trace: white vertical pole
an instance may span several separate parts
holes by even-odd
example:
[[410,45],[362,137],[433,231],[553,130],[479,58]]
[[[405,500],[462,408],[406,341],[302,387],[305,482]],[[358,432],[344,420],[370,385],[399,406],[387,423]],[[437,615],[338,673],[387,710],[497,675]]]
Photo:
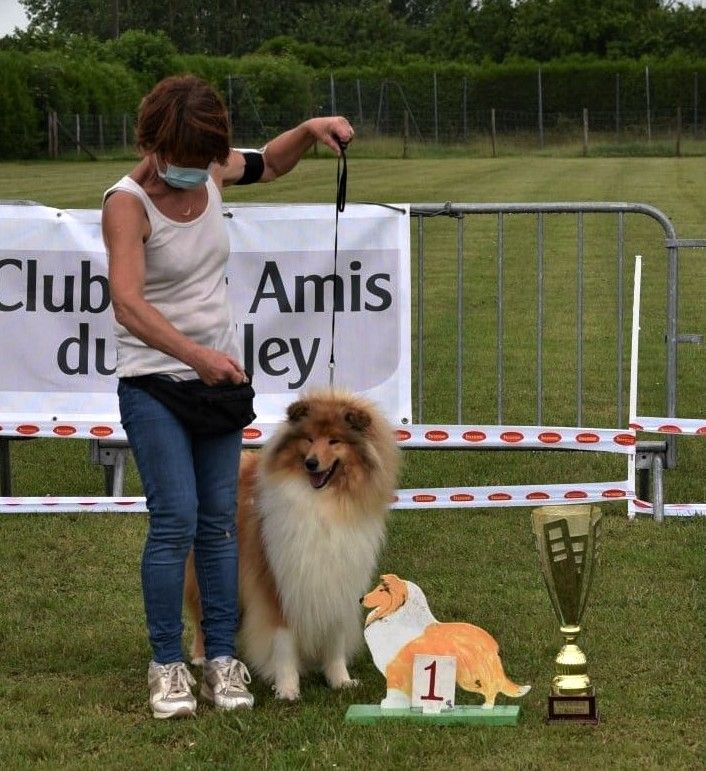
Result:
[[639,336],[640,326],[640,301],[641,279],[641,255],[637,255],[635,259],[634,289],[633,296],[632,336],[631,341],[630,380],[629,419],[631,423],[635,422],[637,415],[637,394],[638,372]]
[[[632,325],[630,365],[629,423],[635,425],[637,416],[637,397],[638,375],[639,349],[640,314],[641,282],[641,255],[637,255],[635,259]],[[636,478],[636,454],[628,455],[628,479],[631,489],[635,490]],[[629,500],[628,505],[628,515],[630,519],[634,518],[635,512],[633,504]]]

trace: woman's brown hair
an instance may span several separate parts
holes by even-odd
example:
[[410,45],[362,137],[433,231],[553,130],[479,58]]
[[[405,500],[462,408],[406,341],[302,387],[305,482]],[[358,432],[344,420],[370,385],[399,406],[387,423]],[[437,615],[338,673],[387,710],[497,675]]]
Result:
[[192,75],[168,77],[159,82],[141,101],[136,130],[137,147],[143,152],[168,156],[171,161],[178,164],[205,166],[214,160],[222,164],[226,162],[229,154],[229,126],[227,110],[220,96],[207,82]]

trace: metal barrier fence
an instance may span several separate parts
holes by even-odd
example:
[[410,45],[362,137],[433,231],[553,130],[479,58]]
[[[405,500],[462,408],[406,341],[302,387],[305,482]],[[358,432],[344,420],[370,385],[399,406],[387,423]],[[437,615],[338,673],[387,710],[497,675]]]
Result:
[[[412,216],[416,218],[417,313],[416,324],[416,421],[424,424],[427,420],[425,322],[430,307],[425,298],[426,275],[430,259],[426,245],[429,220],[441,216],[457,220],[455,240],[447,251],[456,272],[455,295],[445,300],[454,310],[455,423],[478,420],[478,412],[498,424],[517,421],[516,415],[509,416],[505,394],[508,370],[529,366],[533,372],[532,417],[520,416],[537,425],[599,425],[595,415],[600,414],[610,427],[627,426],[627,376],[632,258],[637,253],[647,254],[661,276],[660,300],[654,291],[642,325],[653,334],[646,364],[652,371],[642,389],[650,392],[648,409],[666,417],[677,417],[679,406],[678,350],[681,344],[702,344],[704,334],[680,334],[679,249],[706,247],[705,240],[679,239],[671,220],[657,208],[642,203],[584,202],[551,203],[445,204],[413,204]],[[638,441],[637,469],[642,472],[640,498],[647,499],[648,473],[652,472],[653,497],[661,498],[663,469],[677,466],[677,441],[674,433],[662,432],[657,441]],[[564,347],[563,356],[550,355],[548,339],[557,345],[557,333],[547,312],[557,283],[551,280],[552,262],[566,266],[570,255],[576,267],[572,286],[559,302],[573,304],[572,330],[565,330],[558,344]],[[468,403],[469,379],[477,370],[479,358],[485,361],[484,376],[488,376],[489,355],[481,349],[494,341],[495,416],[475,400]],[[518,289],[508,291],[506,274],[511,261],[517,269],[518,257],[524,261],[525,313],[518,318],[522,329],[508,325],[508,303],[517,301]],[[468,282],[476,275],[492,273],[494,267],[494,298],[483,307],[468,308]],[[588,376],[585,355],[596,333],[604,340],[597,366],[604,374]],[[573,371],[547,381],[552,361],[566,361],[566,346],[574,347]],[[587,316],[587,304],[599,302],[611,306],[600,314],[600,327]],[[557,219],[565,220],[560,246],[547,235]],[[511,345],[516,336],[533,343],[531,355]],[[511,224],[517,218],[532,222],[518,237]],[[482,342],[467,339],[474,325],[486,331]],[[602,376],[612,387],[596,390]],[[608,355],[613,358],[612,376],[608,375]],[[478,222],[482,219],[491,221],[485,232]],[[573,420],[567,422],[568,404],[572,404]],[[548,414],[547,400],[554,406],[554,414]]]
[[[639,412],[677,418],[679,403],[678,351],[680,344],[702,342],[698,334],[679,335],[679,248],[706,247],[706,241],[679,239],[671,220],[657,208],[642,203],[584,202],[472,204],[474,203],[412,203],[413,267],[414,421],[421,425],[448,426],[592,426],[615,430],[627,428],[631,272],[633,255],[640,253],[652,264],[643,306],[643,344],[642,389],[649,396]],[[637,443],[638,470],[658,472],[676,466],[676,435],[661,435],[658,441]],[[532,449],[577,449],[562,443],[561,430],[554,430],[537,441]],[[0,441],[0,476],[9,495],[9,442]],[[102,457],[96,445],[96,459],[108,467],[116,463],[116,453],[109,448]],[[444,449],[444,443],[429,437],[417,449]],[[528,449],[524,446],[498,440],[491,449]],[[435,396],[448,390],[449,379],[453,384],[453,401]],[[459,443],[467,449],[484,449],[475,439]],[[661,477],[652,484],[662,490]],[[636,497],[646,501],[644,490]],[[435,337],[426,337],[431,326]]]

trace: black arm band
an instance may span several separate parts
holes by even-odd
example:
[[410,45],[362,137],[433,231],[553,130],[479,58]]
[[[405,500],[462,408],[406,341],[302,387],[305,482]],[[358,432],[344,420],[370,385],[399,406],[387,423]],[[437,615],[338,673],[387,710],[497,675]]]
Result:
[[257,151],[243,150],[242,153],[245,163],[243,175],[235,184],[238,185],[246,185],[258,182],[262,177],[265,167],[263,153]]

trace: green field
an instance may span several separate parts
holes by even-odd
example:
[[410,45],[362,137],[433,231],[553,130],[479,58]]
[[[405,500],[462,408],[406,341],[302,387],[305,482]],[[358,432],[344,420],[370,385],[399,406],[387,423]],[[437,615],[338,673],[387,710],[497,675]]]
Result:
[[[358,691],[332,695],[317,676],[306,680],[301,705],[279,705],[265,686],[255,682],[257,705],[253,714],[223,715],[202,707],[198,720],[161,724],[151,718],[146,702],[147,647],[139,586],[139,563],[146,522],[143,517],[32,516],[0,518],[0,563],[3,577],[0,610],[0,764],[6,768],[392,768],[557,769],[705,768],[705,721],[701,696],[706,688],[703,624],[706,520],[628,523],[623,507],[615,504],[607,513],[602,561],[589,603],[584,642],[598,693],[602,722],[597,728],[544,725],[543,712],[559,637],[535,556],[527,509],[394,512],[380,569],[412,579],[424,588],[438,619],[470,621],[486,628],[500,641],[506,671],[518,682],[531,682],[518,728],[450,728],[395,725],[356,728],[342,722],[348,704],[378,702],[384,694],[384,681],[363,651],[352,667],[363,684]],[[634,201],[652,204],[667,213],[681,237],[706,238],[706,158],[447,158],[400,160],[358,158],[353,147],[349,161],[349,201],[417,202],[550,201]],[[402,487],[604,479],[624,472],[624,462],[592,455],[543,453],[406,453]],[[430,420],[453,420],[456,396],[454,382],[455,222],[439,217],[428,226],[425,278],[425,416]],[[464,413],[469,422],[493,422],[494,303],[494,223],[467,219],[463,226],[467,260],[463,292],[468,312]],[[549,288],[569,287],[547,303],[546,411],[556,422],[572,420],[574,362],[572,353],[574,226],[547,221],[547,280]],[[614,222],[587,221],[586,374],[586,411],[595,425],[610,425],[614,386],[614,338],[607,330],[613,314],[611,302],[601,300],[614,242]],[[0,164],[0,198],[33,200],[56,207],[98,208],[102,190],[131,167],[129,161]],[[89,461],[85,441],[32,440],[12,445],[14,493],[27,495],[101,493],[103,476]],[[507,420],[531,422],[534,401],[523,327],[533,304],[521,292],[533,279],[531,230],[512,222],[507,232],[508,353]],[[641,396],[645,414],[658,414],[663,400],[663,238],[658,227],[629,224],[625,255],[644,254],[646,273]],[[229,190],[227,201],[333,202],[336,162],[322,157],[303,162],[291,175],[271,185]],[[703,295],[706,284],[706,262],[701,251],[689,251],[680,264],[681,333],[704,333]],[[706,500],[706,453],[687,437],[680,446],[679,468],[667,472],[667,500]],[[680,349],[680,415],[703,415],[704,348],[693,346]],[[127,492],[139,493],[139,482],[131,468]],[[469,704],[477,699],[462,693],[458,700]]]

